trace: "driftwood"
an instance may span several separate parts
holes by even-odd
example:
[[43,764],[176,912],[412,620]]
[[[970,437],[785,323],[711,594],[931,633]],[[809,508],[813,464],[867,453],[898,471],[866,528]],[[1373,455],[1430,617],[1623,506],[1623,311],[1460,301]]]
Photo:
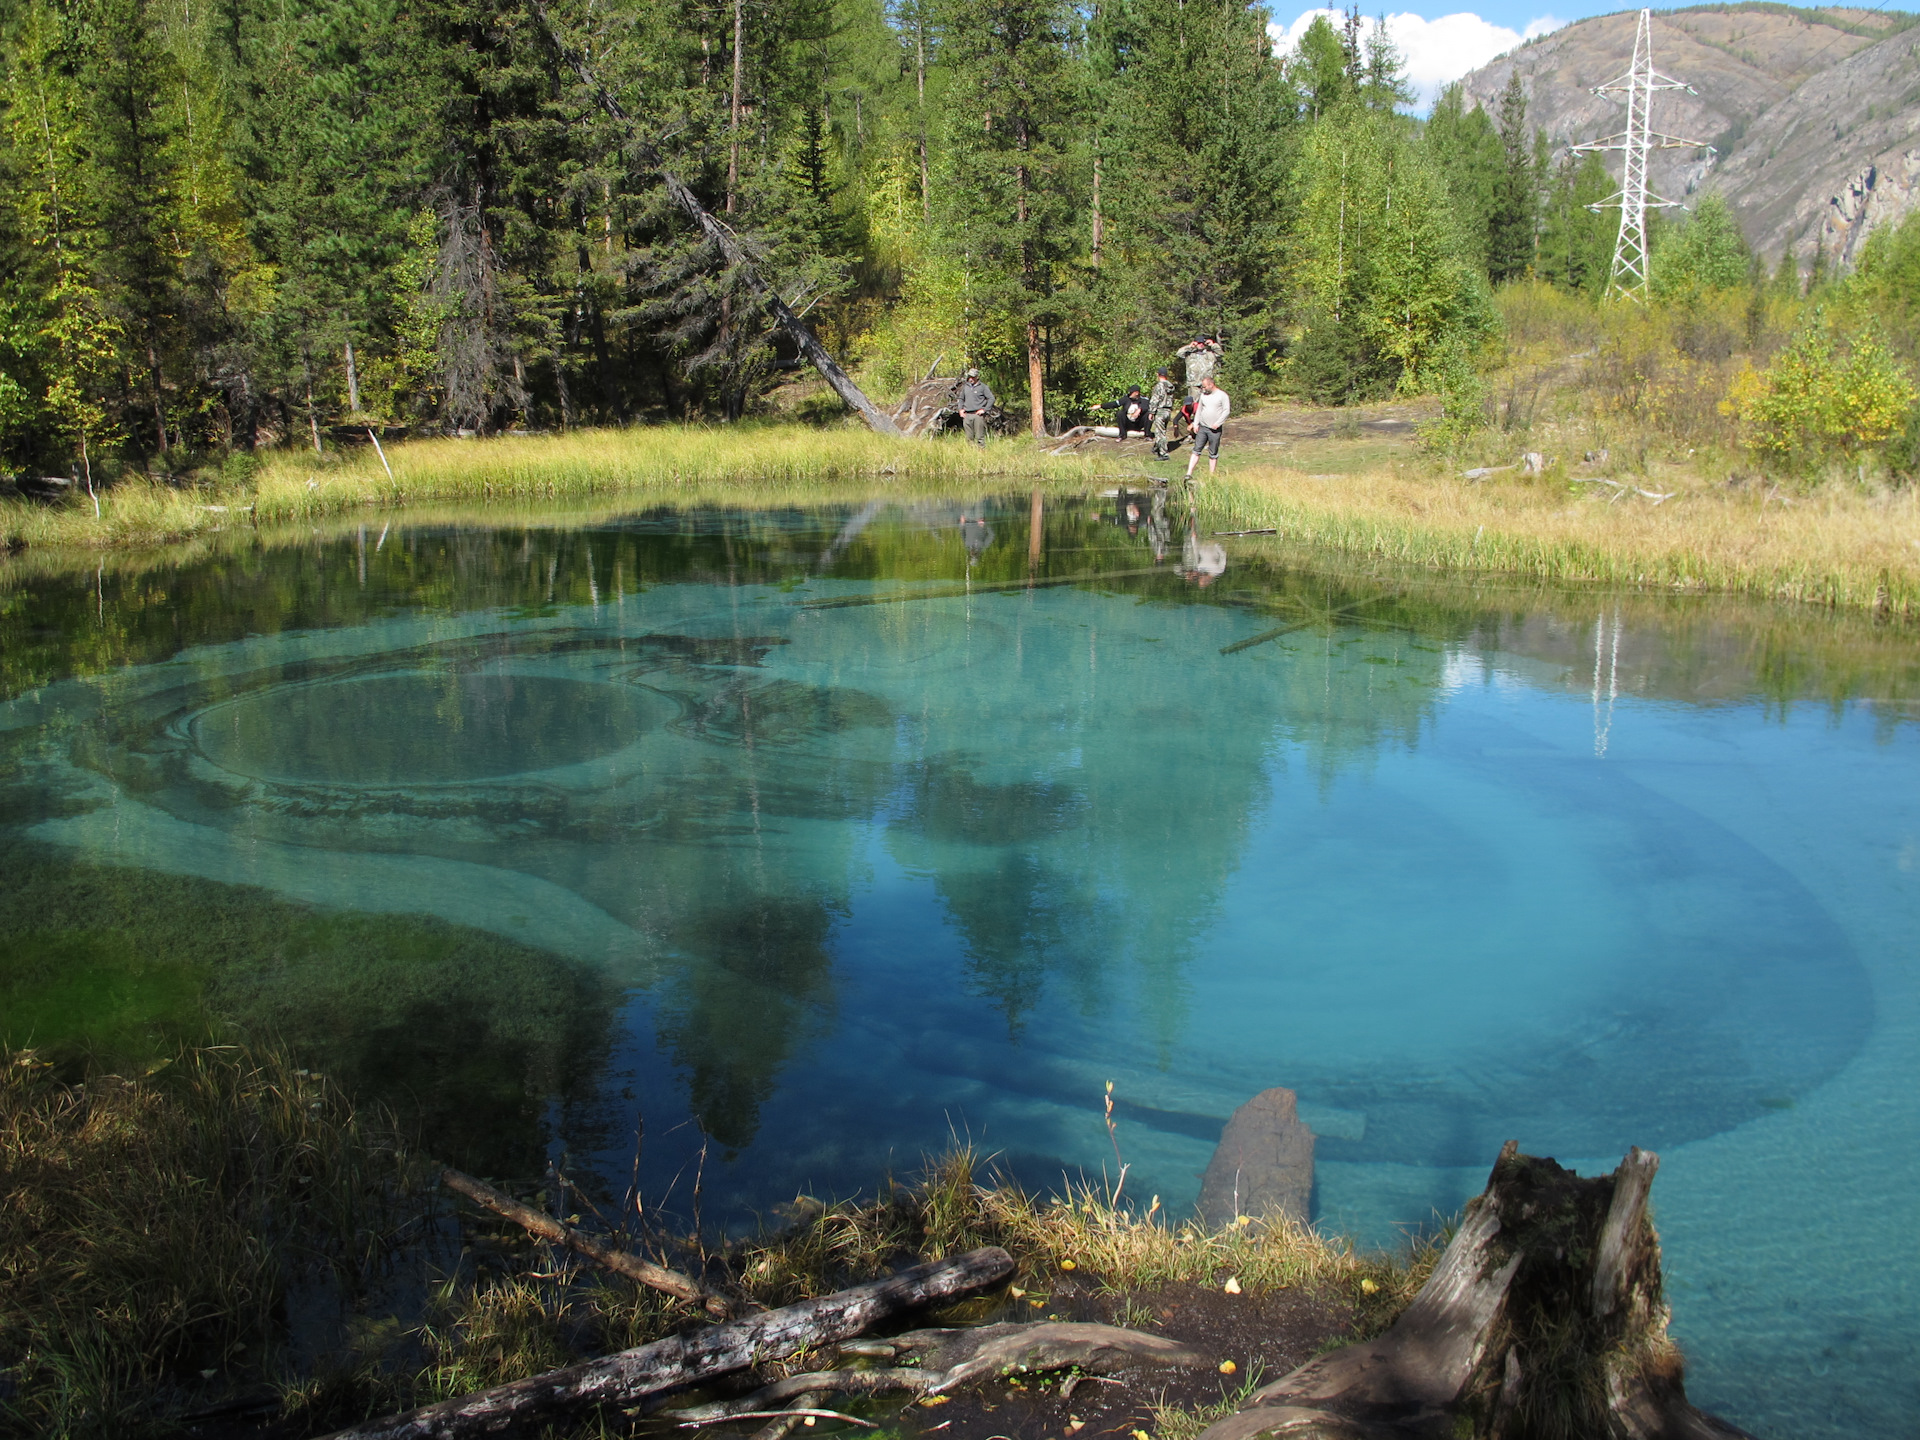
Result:
[[670,170],[654,146],[639,136],[637,126],[613,94],[596,79],[581,55],[563,43],[541,0],[533,0],[533,13],[550,41],[612,120],[629,132],[632,155],[658,176],[670,197],[744,279],[755,295],[768,305],[776,321],[839,396],[877,433],[898,434],[892,418],[879,409],[837,364],[808,325],[760,273],[754,257],[738,234],[712,214],[684,182]]
[[553,1217],[517,1201],[476,1178],[450,1168],[442,1171],[442,1183],[492,1212],[514,1222],[536,1236],[575,1251],[608,1270],[675,1297],[699,1304],[718,1319],[731,1319],[737,1309],[732,1302],[688,1276],[599,1241]]
[[1204,1431],[1202,1440],[1429,1440],[1466,1435],[1494,1440],[1558,1436],[1570,1440],[1741,1440],[1745,1433],[1692,1407],[1685,1398],[1680,1357],[1667,1337],[1658,1243],[1645,1208],[1658,1157],[1635,1149],[1612,1175],[1585,1180],[1547,1159],[1522,1156],[1510,1141],[1429,1280],[1406,1312],[1384,1336],[1327,1353],[1254,1393],[1243,1408]]
[[997,1284],[1011,1276],[1014,1264],[1004,1250],[989,1247],[948,1259],[915,1266],[888,1278],[723,1325],[711,1326],[633,1349],[336,1432],[336,1440],[440,1440],[495,1432],[589,1406],[630,1406],[668,1391],[857,1335],[892,1315],[959,1298]]
[[810,1372],[777,1380],[735,1400],[675,1411],[663,1417],[684,1423],[717,1423],[758,1414],[788,1401],[801,1406],[828,1393],[859,1394],[906,1392],[923,1395],[940,1394],[975,1378],[1074,1369],[1094,1376],[1142,1366],[1189,1368],[1210,1366],[1210,1358],[1178,1342],[1147,1333],[1100,1324],[1044,1323],[917,1331],[875,1344],[863,1344],[855,1353],[919,1359],[915,1367]]

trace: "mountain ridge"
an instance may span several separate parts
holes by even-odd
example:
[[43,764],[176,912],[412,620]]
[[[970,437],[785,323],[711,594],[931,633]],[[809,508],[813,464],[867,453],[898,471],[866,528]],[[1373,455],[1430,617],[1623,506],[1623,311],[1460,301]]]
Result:
[[[1702,148],[1654,151],[1649,168],[1650,187],[1669,201],[1715,192],[1724,196],[1752,246],[1770,265],[1789,252],[1804,272],[1818,253],[1843,266],[1852,262],[1868,235],[1920,207],[1920,15],[1851,7],[1805,9],[1760,1],[1659,10],[1652,15],[1653,68],[1698,90],[1656,93],[1652,118],[1655,130],[1703,142]],[[1556,150],[1624,128],[1624,105],[1590,92],[1630,70],[1638,10],[1584,19],[1526,43],[1463,77],[1465,100],[1494,112],[1511,76],[1518,73],[1529,100],[1529,122],[1543,130]]]

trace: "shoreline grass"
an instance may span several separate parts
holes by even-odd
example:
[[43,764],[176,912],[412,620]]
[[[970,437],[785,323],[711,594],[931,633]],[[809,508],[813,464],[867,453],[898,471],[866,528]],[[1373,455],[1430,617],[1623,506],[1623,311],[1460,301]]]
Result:
[[[183,1413],[244,1393],[305,1432],[538,1373],[586,1355],[623,1349],[706,1323],[698,1308],[600,1273],[484,1213],[453,1210],[429,1186],[433,1171],[379,1115],[362,1116],[339,1089],[271,1046],[188,1047],[142,1074],[60,1070],[27,1051],[0,1050],[0,1269],[13,1278],[0,1295],[0,1434],[177,1435]],[[1217,1286],[1230,1276],[1247,1292],[1306,1289],[1345,1300],[1362,1334],[1384,1329],[1424,1282],[1438,1251],[1418,1244],[1404,1257],[1370,1253],[1299,1223],[1239,1221],[1218,1232],[1121,1207],[1094,1187],[1059,1196],[1032,1196],[961,1147],[873,1197],[829,1205],[800,1196],[785,1228],[719,1244],[650,1229],[617,1239],[719,1278],[767,1307],[830,1292],[912,1262],[997,1243],[1016,1259],[1016,1285],[1045,1288],[1071,1274],[1116,1302],[1180,1281]],[[289,1292],[317,1272],[332,1275],[338,1315],[319,1334],[311,1303],[297,1344]],[[1014,1301],[985,1297],[955,1308],[950,1319],[983,1321]],[[528,1197],[544,1207],[567,1201],[537,1188]]]
[[0,549],[62,548],[96,550],[173,543],[247,522],[259,525],[306,521],[356,510],[394,510],[434,501],[513,502],[627,493],[683,506],[743,500],[753,503],[817,503],[851,491],[867,497],[878,487],[906,494],[958,484],[1084,482],[1097,472],[1086,459],[1039,455],[1019,441],[998,442],[983,450],[953,440],[929,441],[881,436],[855,429],[821,430],[789,425],[750,424],[727,427],[682,425],[575,431],[564,435],[411,441],[388,448],[385,465],[373,448],[320,454],[286,450],[271,456],[246,482],[177,487],[141,480],[100,492],[98,518],[84,490],[62,502],[0,501]]
[[1721,593],[1863,611],[1882,621],[1920,622],[1920,494],[1901,492],[1872,496],[1832,489],[1790,497],[1718,490],[1665,475],[1656,489],[1673,497],[1655,506],[1637,495],[1622,504],[1572,490],[1565,477],[1550,474],[1533,482],[1475,482],[1395,470],[1326,477],[1268,467],[1250,467],[1223,474],[1209,499],[1220,528],[1275,527],[1291,541],[1430,569],[1504,574],[1557,583],[1594,583],[1681,593]]
[[[1904,625],[1920,621],[1920,492],[1869,493],[1837,484],[1797,495],[1710,485],[1677,466],[1642,487],[1673,495],[1656,506],[1641,496],[1581,486],[1555,467],[1544,476],[1470,482],[1425,462],[1323,475],[1233,460],[1200,494],[1201,515],[1212,529],[1275,527],[1292,542],[1424,568],[1685,593],[1722,593],[1859,611]],[[855,430],[819,430],[769,424],[726,427],[673,426],[480,440],[426,440],[390,447],[391,477],[371,448],[346,455],[277,454],[245,484],[179,489],[139,481],[103,493],[98,520],[84,493],[59,504],[0,501],[0,547],[42,555],[99,556],[362,513],[395,514],[451,505],[516,507],[622,496],[675,506],[816,504],[888,496],[950,495],[955,488],[1087,487],[1136,477],[1109,451],[1054,458],[1013,439],[981,451],[954,441],[902,440]]]

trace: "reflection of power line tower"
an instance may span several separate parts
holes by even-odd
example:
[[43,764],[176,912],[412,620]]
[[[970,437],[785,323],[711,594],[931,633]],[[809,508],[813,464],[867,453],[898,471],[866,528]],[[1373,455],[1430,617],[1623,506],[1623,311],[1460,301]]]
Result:
[[1593,90],[1596,95],[1625,95],[1628,110],[1626,131],[1570,147],[1574,153],[1622,151],[1624,159],[1621,191],[1607,200],[1587,207],[1596,212],[1618,205],[1621,215],[1608,292],[1644,299],[1648,278],[1646,215],[1647,208],[1687,207],[1649,194],[1646,184],[1650,149],[1715,149],[1700,142],[1670,136],[1650,128],[1653,92],[1678,89],[1697,94],[1691,86],[1660,74],[1652,68],[1650,10],[1643,9],[1639,15],[1632,67],[1627,75]]

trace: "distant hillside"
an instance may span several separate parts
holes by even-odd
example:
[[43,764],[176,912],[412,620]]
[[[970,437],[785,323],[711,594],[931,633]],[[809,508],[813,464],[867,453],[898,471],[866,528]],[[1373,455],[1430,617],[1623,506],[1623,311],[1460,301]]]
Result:
[[[1920,205],[1920,16],[1845,8],[1803,10],[1775,3],[1708,5],[1654,15],[1654,68],[1695,87],[1697,95],[1672,90],[1655,96],[1654,124],[1661,131],[1718,146],[1718,156],[1692,150],[1655,152],[1650,173],[1655,192],[1678,201],[1699,190],[1715,190],[1727,197],[1749,240],[1771,263],[1791,247],[1804,267],[1822,240],[1828,255],[1848,262],[1868,234]],[[1476,100],[1491,112],[1516,69],[1530,98],[1529,118],[1558,146],[1623,130],[1625,106],[1590,89],[1625,74],[1631,63],[1637,10],[1580,21],[1521,47],[1465,77],[1469,107]]]

